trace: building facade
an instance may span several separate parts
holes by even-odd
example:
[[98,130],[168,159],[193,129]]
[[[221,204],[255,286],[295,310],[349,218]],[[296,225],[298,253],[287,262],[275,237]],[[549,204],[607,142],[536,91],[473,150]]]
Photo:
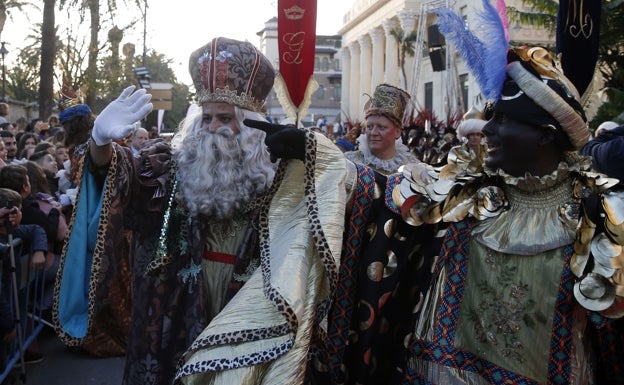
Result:
[[[463,17],[469,27],[476,11],[482,7],[482,0],[433,0],[429,1],[407,0],[356,0],[344,17],[344,23],[339,33],[342,37],[342,104],[343,120],[359,121],[363,119],[364,106],[369,96],[378,84],[386,83],[403,88],[411,94],[414,110],[430,109],[437,117],[448,116],[454,112],[462,113],[470,107],[479,92],[478,86],[463,63],[450,46],[446,45],[435,27],[436,17],[432,10],[442,7],[451,7]],[[510,41],[538,44],[553,45],[555,36],[544,30],[510,25]],[[412,31],[416,32],[413,56],[406,55],[402,64],[398,53],[399,41],[397,32],[402,32],[404,37]],[[524,9],[520,0],[509,0],[506,5]]]

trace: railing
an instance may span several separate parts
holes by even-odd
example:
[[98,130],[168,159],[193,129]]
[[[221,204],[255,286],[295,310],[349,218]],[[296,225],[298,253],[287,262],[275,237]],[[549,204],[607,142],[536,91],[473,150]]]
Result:
[[0,384],[4,381],[18,364],[20,365],[20,376],[22,383],[26,383],[26,372],[23,358],[27,348],[33,343],[45,325],[50,325],[43,320],[44,282],[43,270],[30,269],[30,254],[22,253],[22,241],[18,238],[14,238],[11,243],[0,243],[0,255],[2,259],[0,281],[0,294],[9,302],[15,322],[16,338],[8,343],[0,342],[0,358],[4,358],[0,363]]

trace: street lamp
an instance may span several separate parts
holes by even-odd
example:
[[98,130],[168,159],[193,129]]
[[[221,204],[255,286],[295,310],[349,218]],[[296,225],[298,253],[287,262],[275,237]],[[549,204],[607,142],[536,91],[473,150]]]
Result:
[[6,101],[6,80],[5,61],[5,55],[9,53],[5,46],[8,43],[4,42],[0,42],[0,52],[2,64],[2,101]]

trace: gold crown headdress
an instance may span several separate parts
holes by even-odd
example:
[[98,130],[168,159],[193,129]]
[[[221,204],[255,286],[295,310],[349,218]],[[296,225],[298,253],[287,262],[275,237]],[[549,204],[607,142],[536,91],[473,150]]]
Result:
[[250,43],[219,37],[190,54],[189,70],[195,86],[200,104],[208,102],[219,102],[232,104],[248,110],[259,112],[274,83],[275,71],[269,60],[255,47]]
[[83,104],[83,100],[79,89],[74,89],[67,78],[64,78],[61,90],[58,95],[57,103],[59,111],[62,111],[68,108],[79,104]]
[[376,88],[372,96],[365,106],[365,118],[375,115],[381,115],[386,117],[395,123],[399,127],[403,128],[403,116],[410,98],[409,94],[404,90],[394,86],[386,84],[379,84]]
[[87,105],[83,103],[79,88],[75,89],[70,85],[69,81],[65,78],[61,89],[57,103],[59,111],[59,120],[62,125],[77,117],[91,115],[92,113],[91,109]]

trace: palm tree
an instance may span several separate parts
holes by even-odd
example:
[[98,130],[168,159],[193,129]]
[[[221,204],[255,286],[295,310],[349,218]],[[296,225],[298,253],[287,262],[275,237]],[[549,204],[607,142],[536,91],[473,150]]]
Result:
[[25,6],[35,6],[30,2],[26,1],[10,0],[0,0],[0,34],[1,36],[7,18],[11,17],[11,10],[16,9],[21,12]]
[[510,23],[518,23],[524,25],[529,25],[546,29],[551,33],[556,30],[557,23],[558,1],[556,0],[522,0],[522,4],[529,9],[526,11],[521,11],[514,7],[507,7],[507,14]]
[[[100,0],[60,0],[59,6],[63,7],[67,5],[74,7],[78,6],[82,16],[87,11],[90,17],[90,38],[88,54],[88,63],[85,75],[85,81],[87,86],[86,99],[86,104],[94,106],[97,98],[97,89],[96,85],[98,77],[98,54],[100,50],[98,37],[100,30]],[[117,8],[117,0],[106,0],[107,9],[107,13],[113,15]],[[147,0],[134,0],[134,2],[140,9],[142,5],[147,6]],[[124,4],[128,1],[124,0]]]
[[624,0],[615,0],[608,2],[604,2],[602,9],[602,18],[600,35],[599,54],[599,63],[598,67],[604,79],[604,90],[608,100],[599,107],[596,117],[591,122],[591,127],[596,127],[604,121],[611,120],[615,120],[620,123],[624,123]]
[[[595,127],[603,121],[617,119],[624,123],[624,111],[622,107],[624,100],[624,0],[603,0],[601,12],[600,37],[598,51],[598,62],[597,66],[604,80],[604,90],[609,100],[600,107],[595,118],[591,121],[591,126]],[[508,6],[507,11],[510,22],[519,22],[520,24],[544,27],[551,32],[555,32],[557,24],[558,0],[523,0],[522,4],[528,6],[529,12],[520,12]]]
[[390,33],[395,39],[397,43],[397,57],[399,65],[401,69],[404,83],[403,87],[407,89],[407,77],[405,69],[405,62],[407,56],[414,57],[415,51],[415,43],[417,39],[417,33],[415,30],[406,35],[401,27],[396,27],[391,30]]
[[56,52],[55,4],[56,0],[44,0],[43,19],[41,30],[42,39],[41,42],[40,81],[39,88],[39,118],[46,119],[51,115],[53,106],[54,94],[54,71]]

